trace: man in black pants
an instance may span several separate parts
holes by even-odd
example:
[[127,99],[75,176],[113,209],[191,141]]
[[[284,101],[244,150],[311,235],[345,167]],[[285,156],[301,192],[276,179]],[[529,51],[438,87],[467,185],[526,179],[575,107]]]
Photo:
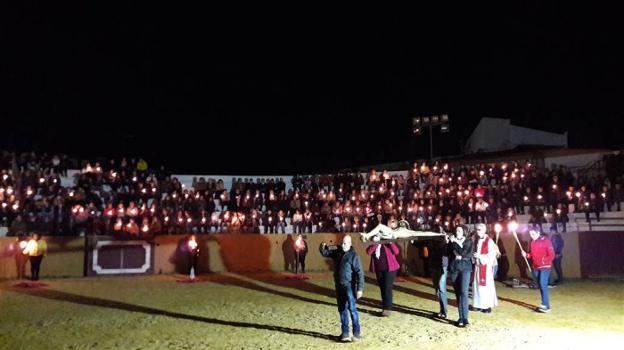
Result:
[[190,269],[189,274],[191,279],[194,279],[197,272],[197,266],[199,251],[199,246],[197,241],[195,235],[191,235],[188,242],[189,252],[189,261]]
[[564,241],[562,237],[558,232],[554,232],[551,238],[551,242],[555,253],[555,257],[553,261],[553,267],[558,277],[553,281],[555,285],[563,283],[562,262],[562,256],[564,244]]
[[371,256],[370,271],[371,272],[376,274],[377,281],[380,288],[382,303],[382,310],[380,314],[381,316],[386,317],[390,316],[393,304],[393,287],[396,276],[400,266],[396,257],[399,253],[399,247],[394,243],[387,243],[385,244],[373,244],[368,247],[366,251],[369,256]]
[[28,255],[30,260],[31,268],[31,280],[36,281],[39,279],[39,275],[40,267],[43,257],[47,255],[47,245],[46,241],[41,239],[40,235],[36,233],[32,233],[32,238],[27,244],[26,248],[24,249],[23,254]]
[[301,266],[301,270],[304,275],[305,273],[305,260],[308,250],[307,242],[306,242],[300,233],[294,243],[294,248],[296,255],[295,269],[295,273],[298,273],[299,269],[299,266]]

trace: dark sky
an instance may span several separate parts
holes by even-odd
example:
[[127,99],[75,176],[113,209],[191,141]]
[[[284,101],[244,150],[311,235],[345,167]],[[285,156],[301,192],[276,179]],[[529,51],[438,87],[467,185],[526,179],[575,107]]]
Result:
[[451,134],[434,134],[436,155],[456,155],[481,117],[507,117],[515,124],[558,132],[569,131],[571,147],[623,147],[620,128],[614,126],[622,116],[623,74],[622,38],[616,11],[561,8],[536,1],[510,8],[481,10],[476,8],[423,11],[394,9],[392,15],[372,12],[366,15],[328,11],[316,13],[284,9],[263,12],[182,7],[176,3],[165,9],[127,1],[121,8],[91,3],[64,7],[32,4],[8,12],[2,29],[1,82],[4,92],[0,118],[4,126],[0,146],[16,150],[59,151],[82,157],[144,155],[150,163],[163,163],[176,171],[202,173],[295,173],[429,157],[427,134],[414,139],[410,126],[412,116],[445,113],[451,117]]

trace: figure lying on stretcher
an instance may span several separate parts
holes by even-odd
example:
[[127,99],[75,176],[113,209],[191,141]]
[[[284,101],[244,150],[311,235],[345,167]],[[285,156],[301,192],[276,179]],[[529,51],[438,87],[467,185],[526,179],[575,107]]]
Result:
[[392,229],[391,227],[381,224],[378,225],[368,233],[364,233],[360,235],[360,239],[364,242],[370,241],[377,242],[385,240],[411,239],[421,237],[442,237],[446,234],[427,231],[414,231],[409,228],[409,224],[403,220],[399,222],[397,229]]

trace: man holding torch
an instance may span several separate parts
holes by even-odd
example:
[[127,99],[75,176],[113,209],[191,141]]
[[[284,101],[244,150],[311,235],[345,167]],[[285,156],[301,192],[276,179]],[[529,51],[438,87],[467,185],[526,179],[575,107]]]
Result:
[[188,242],[188,246],[190,265],[190,279],[194,279],[197,269],[197,264],[199,252],[199,248],[195,235],[191,235]]
[[304,275],[305,273],[305,260],[308,250],[307,242],[304,239],[302,234],[298,234],[297,238],[294,243],[294,248],[296,255],[295,269],[295,273],[298,273],[299,269],[299,265],[301,265],[301,270]]
[[532,261],[533,268],[531,272],[535,280],[538,281],[541,295],[541,304],[537,309],[538,312],[546,313],[550,312],[548,285],[551,269],[551,264],[555,257],[555,253],[551,241],[546,235],[534,230],[530,230],[529,233],[532,240],[530,244],[530,252],[528,253],[524,251],[521,252],[523,257],[531,259]]
[[39,275],[40,267],[43,257],[47,255],[47,245],[46,241],[41,239],[40,235],[37,233],[33,233],[32,238],[27,244],[23,251],[23,254],[29,256],[30,263],[31,267],[31,280],[36,281],[39,279]]
[[328,246],[325,242],[320,245],[319,250],[322,256],[332,258],[334,262],[334,278],[337,300],[337,304],[341,322],[341,328],[342,332],[340,336],[340,341],[347,342],[352,340],[349,336],[349,315],[353,325],[353,340],[357,341],[361,339],[359,317],[356,305],[356,300],[362,297],[364,285],[364,275],[361,264],[360,259],[352,245],[352,238],[348,235],[344,235],[341,247],[333,246]]

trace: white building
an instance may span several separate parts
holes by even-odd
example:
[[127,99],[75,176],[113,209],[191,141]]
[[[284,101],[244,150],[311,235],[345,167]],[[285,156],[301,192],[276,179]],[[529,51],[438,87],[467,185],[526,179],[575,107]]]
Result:
[[512,125],[510,119],[494,118],[482,118],[466,143],[465,149],[465,153],[469,154],[483,152],[497,152],[501,151],[512,150],[521,145],[557,147],[568,147],[568,141],[567,132],[560,134]]

